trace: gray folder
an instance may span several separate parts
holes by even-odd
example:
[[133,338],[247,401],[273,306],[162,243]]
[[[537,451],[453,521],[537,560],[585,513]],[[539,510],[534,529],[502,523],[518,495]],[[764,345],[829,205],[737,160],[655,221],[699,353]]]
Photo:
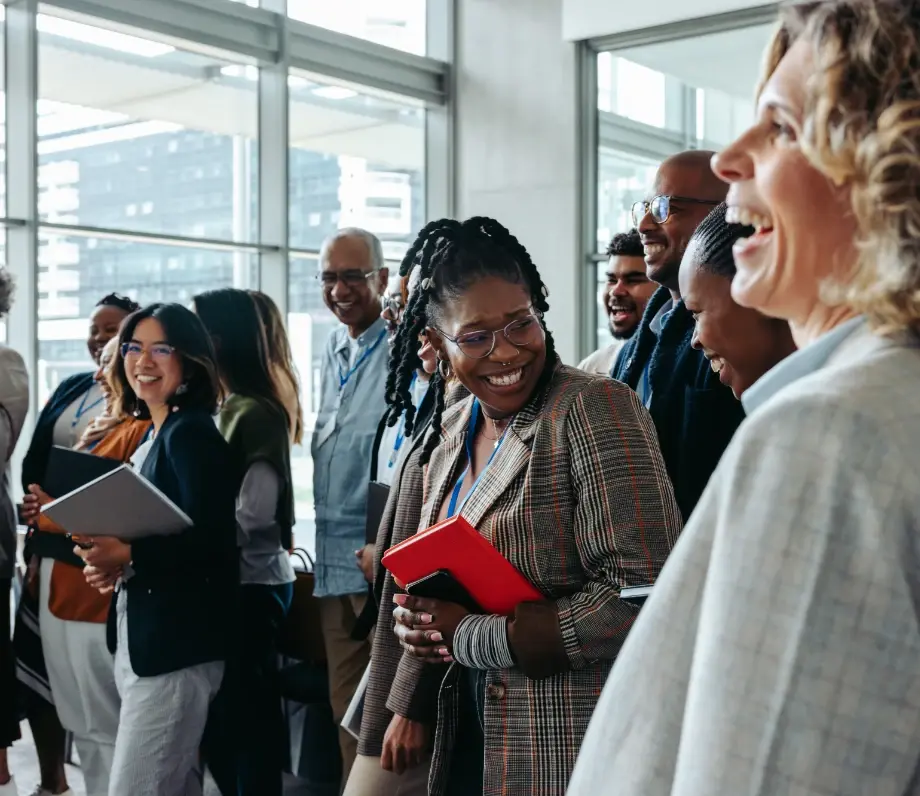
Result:
[[192,526],[192,520],[165,495],[128,465],[122,465],[116,469],[51,502],[42,508],[42,512],[70,534],[92,536],[111,536],[128,541],[149,536],[176,534]]

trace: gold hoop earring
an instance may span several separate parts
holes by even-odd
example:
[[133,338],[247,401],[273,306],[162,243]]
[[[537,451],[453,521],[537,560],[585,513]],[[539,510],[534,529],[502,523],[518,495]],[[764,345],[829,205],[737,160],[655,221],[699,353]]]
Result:
[[450,364],[446,359],[439,359],[437,368],[438,372],[444,382],[449,380],[452,374]]

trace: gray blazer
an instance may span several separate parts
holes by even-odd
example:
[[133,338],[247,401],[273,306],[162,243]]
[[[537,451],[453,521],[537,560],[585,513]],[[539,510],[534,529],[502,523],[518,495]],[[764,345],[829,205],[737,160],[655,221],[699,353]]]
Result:
[[28,373],[22,357],[14,350],[4,345],[0,345],[0,579],[11,578],[14,572],[17,538],[17,515],[12,495],[9,462],[17,443],[29,407],[29,386]]
[[902,796],[920,793],[920,379],[920,352],[915,341],[882,339],[857,318],[788,359],[756,385],[752,411],[730,445],[660,577],[608,680],[585,740],[569,793],[582,796],[616,790],[617,795],[755,796]]

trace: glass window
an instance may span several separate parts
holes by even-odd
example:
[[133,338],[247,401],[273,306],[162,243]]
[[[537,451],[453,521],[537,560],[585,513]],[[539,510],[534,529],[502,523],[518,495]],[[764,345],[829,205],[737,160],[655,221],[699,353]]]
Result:
[[258,182],[256,145],[257,115],[257,68],[191,52],[139,35],[111,31],[97,25],[39,14],[39,212],[41,221],[248,242],[256,238]]
[[598,83],[598,110],[608,112],[657,128],[680,132],[683,124],[683,88],[680,81],[660,71],[612,53],[599,53],[597,61]]
[[598,215],[597,252],[604,252],[615,234],[627,231],[633,227],[630,210],[633,203],[645,199],[653,184],[659,161],[603,147],[599,152]]
[[730,96],[725,92],[714,89],[696,89],[696,138],[706,145],[717,148],[724,147],[740,136],[754,122],[754,100]]
[[132,242],[101,237],[66,236],[42,232],[39,241],[38,306],[38,404],[42,406],[61,379],[92,368],[86,348],[89,316],[98,300],[112,291],[127,295],[142,304],[166,300],[187,305],[198,292],[221,287],[254,287],[257,283],[257,259],[245,252],[220,251]]
[[426,0],[288,0],[288,13],[291,18],[407,52],[422,55],[426,55]]
[[386,258],[400,259],[424,222],[425,109],[417,103],[357,91],[343,86],[319,83],[305,76],[293,74],[290,79],[290,241],[292,247],[317,251],[325,237],[341,226],[363,227],[381,237]]

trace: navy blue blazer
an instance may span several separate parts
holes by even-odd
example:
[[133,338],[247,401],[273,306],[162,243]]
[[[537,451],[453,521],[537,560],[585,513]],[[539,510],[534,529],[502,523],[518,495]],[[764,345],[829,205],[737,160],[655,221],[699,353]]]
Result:
[[53,444],[53,436],[55,424],[68,406],[90,390],[93,384],[94,372],[87,372],[70,376],[59,384],[40,413],[35,425],[31,441],[22,465],[22,484],[25,491],[30,484],[41,484],[44,478],[50,451]]
[[[54,427],[65,410],[73,403],[88,392],[93,384],[94,372],[87,372],[70,376],[59,384],[40,413],[35,426],[28,450],[22,464],[22,488],[26,492],[30,484],[43,484],[50,452],[53,445]],[[42,533],[39,538],[31,533],[27,539],[24,554],[26,562],[34,555],[51,558],[79,567],[83,566],[82,560],[73,553],[73,544],[67,537],[56,533]]]
[[[175,536],[150,536],[132,543],[132,567],[135,574],[124,585],[127,591],[128,642],[132,668],[138,676],[155,676],[207,662],[226,659],[230,646],[231,630],[236,624],[239,572],[235,508],[241,477],[229,447],[207,411],[186,409],[172,413],[159,431],[140,472],[193,520],[193,527]],[[114,654],[117,639],[114,595],[108,618],[107,632],[109,648]]]
[[682,302],[678,302],[660,330],[660,340],[650,328],[652,320],[671,297],[669,291],[662,286],[650,300],[638,329],[619,354],[611,375],[636,390],[646,365],[650,362],[649,377],[652,399],[649,410],[657,430],[662,453],[684,521],[689,518],[731,438],[744,418],[743,408],[730,389],[722,384],[702,352],[694,350],[691,345],[695,321]]

